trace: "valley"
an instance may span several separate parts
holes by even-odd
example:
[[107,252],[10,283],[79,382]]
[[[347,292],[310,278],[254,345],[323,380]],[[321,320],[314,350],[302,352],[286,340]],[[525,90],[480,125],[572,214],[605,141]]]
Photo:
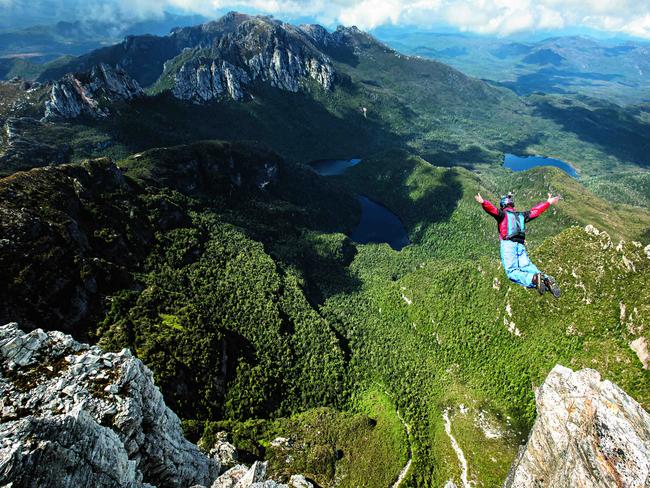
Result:
[[[599,98],[557,93],[520,95],[507,88],[472,78],[442,63],[402,54],[352,26],[330,32],[317,25],[294,26],[270,18],[231,13],[217,21],[176,30],[170,36],[139,36],[44,67],[31,81],[2,83],[0,173],[0,324],[15,322],[24,330],[62,331],[117,355],[126,348],[147,366],[167,405],[180,417],[189,441],[211,447],[225,430],[243,462],[268,461],[268,476],[285,483],[299,473],[319,487],[398,486],[503,486],[540,413],[534,393],[558,363],[575,371],[592,367],[648,410],[650,403],[647,339],[650,326],[650,166],[650,113],[645,105],[627,108]],[[531,224],[527,242],[532,259],[561,283],[560,300],[509,283],[501,267],[496,225],[473,199],[478,192],[495,203],[505,191],[514,191],[518,208],[530,208],[551,193],[563,195],[561,202]]]

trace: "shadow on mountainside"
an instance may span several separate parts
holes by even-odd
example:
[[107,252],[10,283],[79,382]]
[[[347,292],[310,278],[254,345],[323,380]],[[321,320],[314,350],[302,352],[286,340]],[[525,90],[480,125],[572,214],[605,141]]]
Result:
[[594,81],[615,83],[622,77],[618,75],[592,72],[581,72],[565,70],[549,67],[544,67],[535,72],[519,75],[515,81],[507,81],[498,83],[502,86],[508,87],[520,95],[525,96],[538,91],[546,93],[571,93],[571,85],[579,84],[585,80],[584,82]]
[[571,99],[541,99],[536,102],[534,114],[554,121],[562,126],[563,130],[573,133],[582,140],[598,147],[603,151],[617,158],[646,168],[650,167],[647,156],[650,149],[650,125],[642,122],[633,115],[612,104],[603,105],[596,107],[587,107],[583,105],[578,105]]
[[101,124],[118,141],[126,145],[132,153],[150,148],[184,144],[201,140],[216,139],[236,141],[248,141],[265,145],[289,159],[303,161],[331,158],[361,157],[372,152],[400,144],[400,137],[391,132],[381,121],[363,117],[362,109],[339,108],[335,114],[309,93],[292,93],[259,85],[254,99],[243,103],[234,101],[213,102],[202,105],[177,100],[169,92],[138,100],[125,107],[119,115]]
[[[538,144],[542,141],[543,135],[540,133],[536,133],[528,136],[518,141],[512,145],[502,145],[498,148],[504,152],[508,152],[517,155],[524,155],[528,154],[528,147],[534,146]],[[500,161],[501,165],[504,161]]]
[[422,157],[436,166],[443,166],[448,167],[457,166],[461,166],[470,170],[475,168],[476,164],[494,164],[499,158],[498,153],[490,151],[483,147],[476,145],[465,146],[463,147],[456,143],[445,141],[437,142],[438,147],[424,150]]

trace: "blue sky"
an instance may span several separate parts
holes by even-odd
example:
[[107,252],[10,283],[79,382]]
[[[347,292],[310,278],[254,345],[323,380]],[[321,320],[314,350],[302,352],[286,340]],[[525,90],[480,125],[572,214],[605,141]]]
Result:
[[413,26],[421,29],[436,30],[440,29],[501,36],[539,32],[598,32],[615,36],[632,36],[650,39],[650,0],[234,0],[0,0],[0,13],[24,15],[42,10],[51,18],[62,16],[68,19],[74,18],[140,20],[160,16],[165,10],[180,13],[196,13],[215,18],[229,10],[273,15],[284,20],[293,21],[311,20],[330,27],[340,24],[357,26],[363,29],[371,29],[383,26]]

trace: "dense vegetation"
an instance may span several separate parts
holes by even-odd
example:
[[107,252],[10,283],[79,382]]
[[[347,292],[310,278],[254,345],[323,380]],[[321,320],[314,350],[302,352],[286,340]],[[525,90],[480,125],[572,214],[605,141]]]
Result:
[[[648,327],[647,260],[640,245],[629,242],[646,238],[650,215],[640,208],[608,205],[557,169],[540,169],[518,174],[506,172],[480,176],[463,168],[438,167],[402,151],[387,151],[360,163],[343,176],[326,178],[262,150],[234,144],[206,143],[142,152],[119,162],[121,171],[106,160],[19,173],[2,181],[1,193],[4,231],[15,239],[4,245],[9,280],[3,282],[2,318],[59,328],[66,323],[76,335],[87,335],[109,349],[128,347],[151,367],[168,403],[187,420],[188,434],[208,445],[217,431],[226,429],[247,459],[266,457],[280,479],[301,471],[324,485],[356,486],[365,478],[380,487],[395,479],[406,459],[407,438],[396,409],[411,429],[407,439],[414,456],[408,483],[435,487],[459,476],[458,464],[444,429],[443,411],[450,416],[453,432],[470,461],[470,477],[484,487],[500,483],[534,419],[533,388],[557,362],[576,368],[593,366],[648,407],[648,374],[628,344]],[[564,201],[529,226],[533,259],[559,280],[564,294],[558,302],[508,283],[499,267],[494,221],[472,200],[478,190],[488,197],[504,186],[515,190],[520,206],[535,204],[549,191],[563,193]],[[354,193],[362,193],[380,201],[401,217],[413,242],[400,253],[381,245],[355,245],[345,236],[359,216]],[[587,234],[580,226],[592,223],[612,236]],[[291,439],[291,446],[279,447],[273,441],[277,436]],[[14,213],[16,208],[31,209],[29,214]],[[60,303],[78,304],[71,309],[61,308]],[[498,433],[486,438],[486,427]],[[37,319],[50,314],[46,325]]]
[[[351,370],[359,384],[384,383],[412,426],[415,466],[413,484],[439,486],[458,475],[457,461],[443,430],[442,411],[450,408],[454,431],[462,447],[472,453],[470,476],[484,486],[494,486],[502,480],[518,443],[523,440],[534,418],[534,400],[531,385],[539,385],[551,368],[558,362],[574,368],[594,367],[648,407],[648,373],[628,345],[647,323],[647,260],[639,244],[616,244],[622,235],[635,240],[648,229],[648,213],[636,209],[598,210],[603,203],[558,170],[535,170],[502,179],[502,187],[514,188],[523,208],[544,198],[547,190],[562,193],[566,200],[531,224],[532,259],[561,282],[564,294],[558,302],[508,283],[499,267],[494,223],[471,198],[482,187],[476,177],[463,169],[434,168],[417,158],[392,154],[365,161],[349,170],[349,182],[357,189],[381,200],[402,216],[414,243],[398,254],[382,244],[362,246],[351,266],[363,280],[360,292],[332,297],[324,306],[325,317],[340,322],[353,352]],[[498,439],[487,438],[477,424],[482,416],[501,428],[504,435]],[[569,226],[588,222],[609,231],[613,237],[589,235],[582,228]],[[621,318],[620,307],[636,308],[635,318]]]

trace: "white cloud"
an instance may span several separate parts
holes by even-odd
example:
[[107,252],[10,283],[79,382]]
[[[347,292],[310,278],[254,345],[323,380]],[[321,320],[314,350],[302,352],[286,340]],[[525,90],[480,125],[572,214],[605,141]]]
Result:
[[[415,25],[423,27],[446,24],[464,31],[501,35],[506,35],[524,31],[558,29],[569,27],[590,28],[650,38],[650,0],[107,0],[59,0],[58,9],[69,9],[71,14],[84,12],[85,16],[104,19],[115,18],[142,18],[160,15],[168,8],[213,16],[226,10],[239,10],[269,14],[288,19],[311,17],[330,27],[340,23],[367,29],[389,24]],[[53,0],[0,0],[0,7],[10,8],[14,5],[44,5]]]
[[356,25],[368,29],[374,28],[386,24],[396,24],[399,22],[404,6],[403,2],[399,0],[362,0],[356,4],[341,10],[339,17],[340,22],[346,25]]

